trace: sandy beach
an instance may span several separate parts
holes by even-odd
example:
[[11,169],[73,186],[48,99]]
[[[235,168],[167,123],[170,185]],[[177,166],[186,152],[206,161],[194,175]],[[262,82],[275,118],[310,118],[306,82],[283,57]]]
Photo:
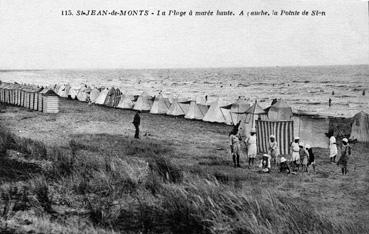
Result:
[[[134,128],[132,122],[134,112],[129,110],[114,109],[66,99],[60,99],[60,114],[46,114],[17,107],[7,106],[0,114],[1,124],[17,136],[42,142],[48,147],[59,147],[66,151],[70,150],[71,141],[80,146],[82,150],[77,151],[77,155],[87,154],[102,160],[114,156],[125,159],[132,158],[141,158],[145,160],[150,160],[151,155],[156,153],[168,159],[188,176],[204,178],[212,175],[227,189],[252,197],[275,191],[287,199],[307,207],[304,212],[314,212],[335,225],[343,225],[343,232],[355,233],[361,228],[368,228],[366,221],[369,216],[368,210],[369,202],[367,194],[369,190],[368,144],[353,144],[353,154],[349,164],[349,176],[341,176],[340,168],[333,164],[329,163],[328,149],[315,149],[317,165],[317,172],[301,173],[294,175],[289,175],[278,173],[275,167],[270,174],[259,174],[257,168],[248,168],[245,155],[241,156],[242,168],[233,169],[228,147],[228,133],[232,127],[220,124],[212,124],[199,121],[191,121],[180,118],[142,113],[141,118],[142,123],[141,140],[133,140]],[[61,205],[53,204],[54,210]],[[3,175],[2,182],[8,182]],[[66,206],[75,208],[72,204]],[[56,186],[51,183],[50,187]]]

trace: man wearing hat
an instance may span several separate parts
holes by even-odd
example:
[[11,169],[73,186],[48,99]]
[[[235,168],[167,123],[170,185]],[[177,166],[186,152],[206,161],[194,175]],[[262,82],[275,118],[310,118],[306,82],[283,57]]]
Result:
[[249,162],[249,166],[255,165],[254,164],[254,163],[257,153],[257,146],[256,133],[256,129],[254,128],[252,128],[250,134],[250,135],[245,141],[248,151]]
[[345,137],[342,141],[341,156],[337,163],[337,165],[341,165],[341,167],[342,175],[346,175],[348,171],[347,168],[348,159],[351,154],[351,147],[348,142],[348,139],[346,138]]
[[300,152],[299,143],[299,137],[295,137],[294,141],[291,145],[292,157],[291,162],[292,160],[293,170],[295,171],[297,166],[297,170],[300,163],[300,157],[299,150]]
[[268,153],[271,157],[273,163],[276,163],[277,162],[277,158],[279,154],[278,151],[278,143],[277,143],[274,135],[271,135],[270,138],[268,150]]

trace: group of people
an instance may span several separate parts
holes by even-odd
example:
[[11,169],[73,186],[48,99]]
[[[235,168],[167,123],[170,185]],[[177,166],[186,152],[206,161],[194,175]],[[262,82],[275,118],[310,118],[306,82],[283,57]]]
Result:
[[[279,168],[279,171],[287,174],[291,173],[295,174],[299,171],[308,172],[310,165],[315,173],[315,166],[316,168],[315,156],[312,147],[308,144],[304,144],[299,137],[295,137],[294,141],[291,144],[291,157],[289,161],[284,157],[279,157],[279,147],[275,136],[271,134],[269,141],[268,152],[262,156],[259,166],[261,170],[260,171],[264,173],[270,173],[272,164]],[[238,128],[234,128],[229,135],[229,143],[234,167],[240,167],[241,146],[241,142],[245,143],[247,154],[249,167],[254,166],[257,153],[257,145],[256,130],[255,128],[251,129],[250,134],[244,141],[238,133]],[[347,164],[349,155],[351,155],[351,148],[346,137],[342,141],[342,145],[341,156],[336,164],[341,166],[343,175],[347,174]],[[338,153],[335,136],[334,138],[333,134],[330,138],[330,143],[329,147],[330,151],[330,159],[332,163],[336,163],[336,157]]]

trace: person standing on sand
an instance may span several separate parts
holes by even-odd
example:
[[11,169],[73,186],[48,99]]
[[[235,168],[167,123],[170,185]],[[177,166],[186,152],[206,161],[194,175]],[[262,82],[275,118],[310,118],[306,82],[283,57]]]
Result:
[[329,144],[330,156],[330,162],[333,163],[331,162],[335,163],[336,158],[338,150],[337,152],[337,150],[336,139],[333,134],[332,134],[329,140]]
[[308,168],[311,164],[312,166],[315,174],[315,157],[313,152],[311,146],[307,144],[305,147],[308,152],[309,156],[308,165],[307,164]]
[[137,139],[139,139],[139,134],[140,118],[139,111],[137,111],[134,117],[133,122],[132,122],[135,127],[135,136],[133,136]]
[[337,165],[341,165],[341,167],[342,175],[346,175],[348,171],[347,168],[348,161],[349,157],[351,154],[351,147],[348,142],[347,138],[344,138],[342,141],[341,156],[337,163]]
[[299,149],[300,147],[299,152],[300,160],[302,168],[303,173],[304,172],[308,172],[308,168],[307,168],[309,157],[308,151],[305,148],[303,143],[301,141],[299,144]]
[[277,159],[279,154],[278,151],[278,144],[275,139],[275,136],[273,135],[271,135],[270,138],[268,150],[268,155],[270,155],[272,160],[272,163],[275,164],[279,163],[279,160]]
[[229,142],[231,150],[231,153],[235,169],[236,167],[240,167],[240,151],[241,149],[240,144],[240,140],[236,130],[235,132],[234,129],[229,135]]
[[246,138],[245,142],[247,147],[248,153],[249,162],[249,166],[253,166],[254,164],[255,159],[257,154],[257,145],[256,134],[256,130],[254,127],[252,130],[251,128],[250,136]]
[[296,166],[298,170],[298,168],[300,160],[299,149],[300,151],[299,144],[299,137],[295,137],[294,142],[293,141],[291,145],[292,157],[291,161],[292,163],[292,167],[293,171],[296,171]]

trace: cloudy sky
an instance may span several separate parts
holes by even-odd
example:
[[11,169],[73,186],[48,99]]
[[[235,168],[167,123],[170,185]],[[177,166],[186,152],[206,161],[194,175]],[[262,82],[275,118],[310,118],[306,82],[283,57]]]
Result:
[[[85,69],[96,68],[161,68],[283,66],[307,65],[356,64],[369,64],[368,2],[357,0],[306,0],[302,1],[290,0],[229,0],[189,0],[185,1],[165,0],[117,0],[113,1],[79,0],[0,0],[0,69],[40,69],[81,68]],[[79,10],[126,10],[147,9],[151,11],[164,10],[202,11],[207,10],[233,10],[236,14],[240,11],[275,10],[320,10],[326,13],[325,17],[300,16],[238,17],[160,17],[151,15],[147,17],[118,17],[110,16],[100,17],[62,16],[60,11],[69,9],[75,12]]]

